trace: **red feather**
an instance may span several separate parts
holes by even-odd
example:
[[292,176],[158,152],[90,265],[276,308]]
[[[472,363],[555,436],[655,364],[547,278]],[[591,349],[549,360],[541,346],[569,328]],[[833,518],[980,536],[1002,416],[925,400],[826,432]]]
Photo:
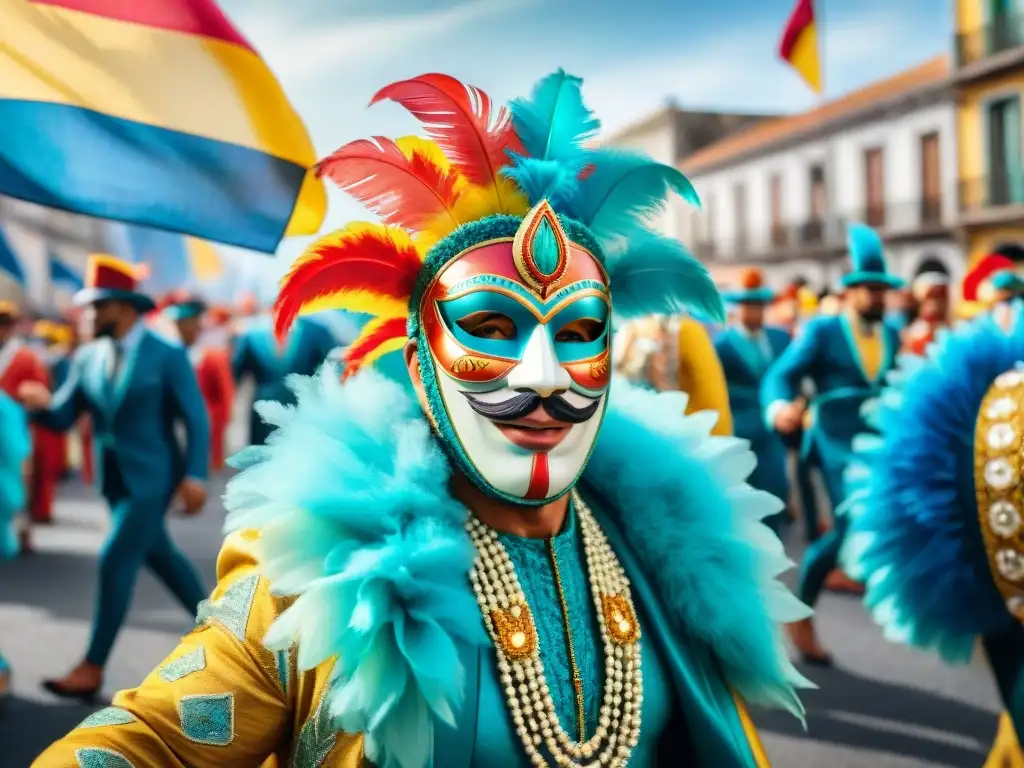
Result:
[[413,151],[409,158],[392,139],[377,136],[371,140],[361,139],[345,145],[317,164],[316,170],[319,177],[328,177],[384,221],[414,231],[422,229],[434,218],[450,211],[454,202],[454,191],[457,175],[431,161],[423,152]]
[[351,310],[371,313],[388,303],[404,307],[411,296],[422,266],[420,254],[406,237],[396,239],[396,231],[364,226],[359,228],[342,230],[319,240],[296,263],[284,279],[275,304],[275,332],[279,340],[283,339],[304,306],[323,298],[341,293],[351,294]]
[[383,343],[398,338],[405,338],[407,334],[407,324],[405,318],[393,318],[383,322],[369,334],[357,338],[355,342],[346,349],[343,355],[343,359],[346,365],[343,378],[346,379],[358,371],[366,358]]
[[500,169],[511,163],[507,151],[524,153],[521,143],[513,128],[510,112],[502,107],[492,111],[492,101],[488,95],[474,86],[469,86],[445,74],[426,74],[419,77],[394,83],[383,88],[371,99],[371,105],[388,98],[402,105],[424,124],[429,137],[435,141],[459,172],[471,183],[489,188],[498,186]]

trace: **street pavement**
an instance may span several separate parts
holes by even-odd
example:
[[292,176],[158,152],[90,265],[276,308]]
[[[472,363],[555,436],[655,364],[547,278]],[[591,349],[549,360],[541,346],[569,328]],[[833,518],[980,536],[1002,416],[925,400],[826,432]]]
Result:
[[[982,664],[956,669],[945,668],[934,657],[886,644],[855,598],[828,594],[819,607],[819,624],[824,641],[840,662],[833,670],[803,669],[820,687],[806,694],[807,731],[790,715],[753,712],[774,768],[980,768],[994,733],[998,701]],[[90,490],[73,485],[63,488],[57,508],[58,524],[37,531],[39,553],[0,565],[0,646],[15,667],[14,696],[0,718],[0,768],[25,768],[53,740],[71,729],[95,708],[55,701],[39,688],[39,679],[63,673],[79,659],[87,641],[95,581],[95,555],[103,539],[106,511]],[[135,684],[173,648],[178,638],[190,628],[191,621],[147,571],[140,575],[128,623],[114,648],[105,689],[109,692]],[[216,499],[198,519],[173,518],[170,528],[175,539],[193,557],[211,586],[224,512]]]

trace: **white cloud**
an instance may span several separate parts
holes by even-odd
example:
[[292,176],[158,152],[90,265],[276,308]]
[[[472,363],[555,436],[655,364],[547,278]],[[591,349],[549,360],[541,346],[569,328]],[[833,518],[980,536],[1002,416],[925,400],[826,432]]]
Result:
[[[782,27],[760,25],[732,30],[729,35],[688,45],[676,55],[661,52],[630,61],[616,61],[613,66],[587,76],[585,86],[588,101],[602,119],[607,132],[619,129],[663,105],[668,98],[675,98],[683,107],[729,109],[752,112],[784,112],[810,108],[816,98],[790,68],[777,57],[775,42]],[[828,95],[832,98],[877,78],[890,75],[939,53],[930,37],[923,40],[917,29],[919,22],[912,14],[891,10],[829,23],[824,36],[823,54]]]
[[285,11],[264,9],[257,13],[242,14],[239,24],[278,76],[292,88],[300,87],[305,79],[322,76],[331,69],[354,65],[371,64],[384,58],[399,56],[409,47],[457,33],[464,28],[487,18],[513,11],[530,4],[535,0],[465,0],[459,4],[445,8],[414,13],[364,18],[340,18],[325,24],[296,25]]

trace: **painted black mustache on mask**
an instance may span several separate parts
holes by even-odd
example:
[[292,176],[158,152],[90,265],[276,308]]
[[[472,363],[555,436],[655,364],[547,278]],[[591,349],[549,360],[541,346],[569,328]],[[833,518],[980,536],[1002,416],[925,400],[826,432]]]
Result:
[[558,394],[544,397],[532,392],[519,393],[502,402],[492,403],[482,401],[464,390],[463,394],[475,412],[486,418],[497,421],[512,421],[524,418],[535,411],[538,407],[542,407],[553,419],[564,423],[577,424],[586,422],[595,414],[600,406],[600,400],[593,400],[587,405],[578,409]]

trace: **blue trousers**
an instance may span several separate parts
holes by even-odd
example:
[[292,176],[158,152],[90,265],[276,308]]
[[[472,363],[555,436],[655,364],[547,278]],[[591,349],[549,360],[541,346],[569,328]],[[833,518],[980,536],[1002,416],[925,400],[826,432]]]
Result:
[[105,463],[104,491],[111,509],[112,521],[111,531],[99,554],[99,578],[92,630],[86,660],[101,667],[105,664],[128,611],[139,570],[144,564],[157,576],[190,614],[195,615],[199,604],[207,595],[197,571],[191,563],[172,541],[166,529],[166,513],[170,498],[166,495],[133,497],[123,492],[123,485],[116,476],[108,482],[107,473],[116,474],[116,469]]
[[[820,464],[822,475],[833,511],[833,526],[827,533],[814,539],[805,551],[798,574],[797,595],[805,604],[814,607],[824,587],[828,574],[836,568],[848,527],[848,518],[844,515],[835,515],[834,511],[844,499],[843,464],[833,461]],[[804,476],[798,468],[798,480],[804,504],[805,519],[812,516],[816,529],[818,520],[817,505],[814,489],[810,481],[809,470],[813,463],[809,461],[805,466]],[[808,514],[808,506],[813,507],[813,514]]]

